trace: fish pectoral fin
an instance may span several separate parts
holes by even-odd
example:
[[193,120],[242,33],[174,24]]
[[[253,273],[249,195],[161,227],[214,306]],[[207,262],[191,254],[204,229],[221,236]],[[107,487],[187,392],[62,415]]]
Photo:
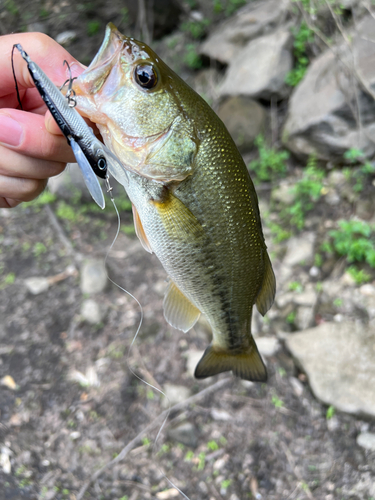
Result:
[[197,239],[204,236],[204,229],[196,217],[184,203],[172,193],[170,191],[165,198],[161,201],[152,200],[151,203],[153,203],[157,210],[164,226],[170,237],[180,239],[184,239],[190,242],[192,237]]
[[272,267],[267,251],[265,249],[264,253],[265,257],[264,261],[265,269],[264,275],[261,287],[258,295],[256,301],[256,305],[259,312],[264,316],[273,304],[276,290],[276,282],[274,273]]
[[251,339],[250,345],[247,349],[239,351],[232,351],[218,348],[213,345],[208,346],[197,366],[194,374],[196,378],[201,379],[209,377],[227,371],[232,371],[234,375],[246,380],[252,381],[263,382],[267,381],[267,371],[265,366],[256,346],[255,341]]
[[132,204],[133,217],[136,235],[137,235],[144,249],[148,252],[152,254],[154,252],[153,251],[145,233],[144,229],[137,210],[135,206]]
[[173,281],[170,280],[165,294],[163,305],[164,309],[164,316],[167,322],[172,326],[185,332],[191,329],[199,318],[200,312],[185,296],[177,287]]

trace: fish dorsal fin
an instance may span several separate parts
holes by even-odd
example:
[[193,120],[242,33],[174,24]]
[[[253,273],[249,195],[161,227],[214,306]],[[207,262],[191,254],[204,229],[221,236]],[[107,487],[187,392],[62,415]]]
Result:
[[170,237],[174,238],[191,240],[192,237],[199,238],[204,236],[204,229],[196,217],[184,203],[172,193],[169,191],[165,198],[161,201],[152,200],[152,202],[156,208],[160,216],[164,226]]
[[208,346],[197,366],[195,370],[195,377],[199,379],[206,378],[227,371],[232,371],[234,375],[246,380],[252,381],[265,382],[267,379],[267,370],[259,353],[253,338],[251,338],[249,347],[240,351],[218,348],[213,345]]
[[164,310],[164,315],[167,322],[172,326],[185,332],[191,329],[199,318],[200,312],[185,296],[177,287],[174,282],[170,280],[166,291],[163,304]]
[[266,250],[264,250],[264,275],[261,287],[258,295],[256,301],[256,305],[259,312],[264,316],[272,305],[274,300],[276,289],[276,282],[275,277],[270,260],[268,254]]
[[137,210],[133,203],[132,205],[133,217],[134,221],[135,231],[142,245],[145,250],[152,254],[153,252],[150,244],[145,233],[144,229]]

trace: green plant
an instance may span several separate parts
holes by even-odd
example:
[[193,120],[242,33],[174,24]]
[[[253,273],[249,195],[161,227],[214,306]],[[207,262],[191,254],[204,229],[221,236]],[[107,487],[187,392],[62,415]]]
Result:
[[135,229],[134,224],[129,224],[131,225],[121,225],[121,231],[127,235],[131,235],[135,234]]
[[15,273],[11,272],[10,271],[5,277],[3,281],[4,285],[10,285],[14,283],[16,277]]
[[199,471],[203,470],[205,466],[206,456],[205,452],[200,452],[198,456],[198,461],[197,470]]
[[303,291],[303,287],[301,283],[297,281],[293,281],[288,284],[288,288],[290,291],[294,291],[298,293],[300,293]]
[[219,443],[223,446],[225,446],[227,444],[227,440],[224,436],[220,436],[219,441]]
[[294,323],[296,317],[296,313],[297,312],[293,311],[287,315],[286,319],[287,323],[291,324],[295,324]]
[[289,219],[292,226],[294,226],[299,230],[303,228],[305,223],[305,216],[307,212],[311,210],[322,195],[323,185],[323,180],[325,176],[325,172],[317,167],[315,158],[311,157],[309,160],[301,178],[295,185],[292,190],[295,196],[295,202],[283,211],[282,216]]
[[7,11],[11,14],[15,16],[19,13],[19,10],[16,3],[15,4],[14,0],[5,0],[5,4],[4,4]]
[[367,282],[371,279],[371,276],[362,269],[360,270],[355,267],[355,266],[351,266],[346,270],[353,279],[357,285],[360,285]]
[[55,201],[56,201],[56,195],[55,195],[49,191],[46,190],[37,198],[32,202],[31,201],[32,204],[37,206],[41,206],[52,203]]
[[210,20],[206,18],[203,19],[198,21],[188,21],[181,24],[181,30],[187,32],[191,35],[192,38],[197,39],[201,39],[205,33],[207,28],[210,24]]
[[45,245],[41,242],[36,242],[33,248],[33,252],[35,257],[38,257],[43,254],[47,252],[47,249]]
[[331,405],[327,408],[326,415],[326,419],[328,420],[332,418],[335,414],[335,407]]
[[[329,235],[332,239],[333,248],[340,256],[346,256],[348,263],[359,262],[366,262],[370,267],[375,268],[375,228],[366,222],[355,220],[350,221],[340,220],[338,223],[339,229],[330,231]],[[324,248],[329,249],[329,245]]]
[[225,11],[226,16],[230,16],[237,10],[241,7],[246,4],[246,0],[229,0],[227,7]]
[[207,443],[207,448],[210,450],[214,451],[219,449],[219,446],[216,441],[212,440]]
[[96,20],[92,20],[87,23],[87,32],[88,36],[93,36],[97,34],[99,32],[100,28],[100,21]]
[[191,450],[189,450],[186,454],[184,459],[186,462],[190,462],[194,457],[194,452]]
[[144,446],[148,446],[146,447],[150,446],[151,442],[149,438],[145,437],[143,437],[142,440],[142,445]]
[[289,85],[295,87],[302,80],[307,70],[309,64],[309,60],[306,53],[307,48],[308,44],[311,44],[314,40],[314,35],[313,31],[307,25],[303,20],[297,32],[296,28],[292,28],[292,33],[294,37],[293,50],[295,61],[295,67],[286,75],[285,82]]
[[267,223],[266,223],[270,230],[273,236],[274,236],[273,239],[275,243],[279,243],[288,239],[291,237],[292,233],[284,228],[278,224],[274,222],[267,221]]
[[344,174],[347,180],[352,182],[354,181],[353,187],[353,191],[358,193],[363,191],[365,185],[367,181],[369,176],[375,174],[375,165],[365,160],[365,156],[362,150],[354,148],[352,148],[347,151],[343,155],[346,160],[352,165],[357,164],[363,164],[358,168],[354,169],[352,168],[348,168],[344,169]]
[[147,399],[152,400],[153,400],[155,396],[153,391],[150,387],[147,391],[146,395]]
[[58,217],[63,220],[66,220],[73,223],[77,222],[81,215],[80,211],[77,211],[77,209],[68,204],[63,201],[60,201],[57,206],[56,213],[57,217]]
[[276,395],[273,395],[271,399],[272,404],[276,407],[274,408],[282,408],[284,405],[283,401],[279,399]]
[[197,52],[196,45],[194,44],[187,44],[184,59],[183,59],[185,64],[192,69],[199,69],[203,66],[202,60],[198,53]]
[[216,15],[217,14],[221,13],[224,9],[223,3],[222,0],[213,0],[213,11]]
[[258,135],[253,144],[258,148],[258,159],[252,160],[248,166],[249,170],[253,172],[257,181],[259,182],[270,181],[285,176],[287,171],[287,166],[286,162],[290,156],[288,151],[283,150],[279,151],[275,148],[268,146],[263,135]]

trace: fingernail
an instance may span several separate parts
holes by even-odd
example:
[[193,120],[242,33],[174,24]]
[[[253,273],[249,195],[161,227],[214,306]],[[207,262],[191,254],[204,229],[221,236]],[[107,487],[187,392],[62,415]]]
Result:
[[15,120],[5,115],[0,114],[0,143],[3,143],[4,145],[17,146],[21,143],[22,136],[23,134],[23,130],[19,123]]

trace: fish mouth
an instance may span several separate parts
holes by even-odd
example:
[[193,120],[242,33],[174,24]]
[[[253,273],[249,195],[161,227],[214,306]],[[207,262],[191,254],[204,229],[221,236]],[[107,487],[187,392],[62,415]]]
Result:
[[99,50],[87,69],[88,70],[96,68],[96,67],[108,64],[114,59],[123,48],[126,38],[120,33],[114,24],[110,22],[107,24],[104,38],[101,46]]
[[113,63],[121,51],[122,60],[124,60],[130,64],[139,59],[146,59],[150,57],[149,53],[147,52],[146,47],[142,42],[137,41],[132,38],[123,35],[112,22],[107,24],[104,38],[101,47],[87,69],[88,70],[96,69],[97,67]]

